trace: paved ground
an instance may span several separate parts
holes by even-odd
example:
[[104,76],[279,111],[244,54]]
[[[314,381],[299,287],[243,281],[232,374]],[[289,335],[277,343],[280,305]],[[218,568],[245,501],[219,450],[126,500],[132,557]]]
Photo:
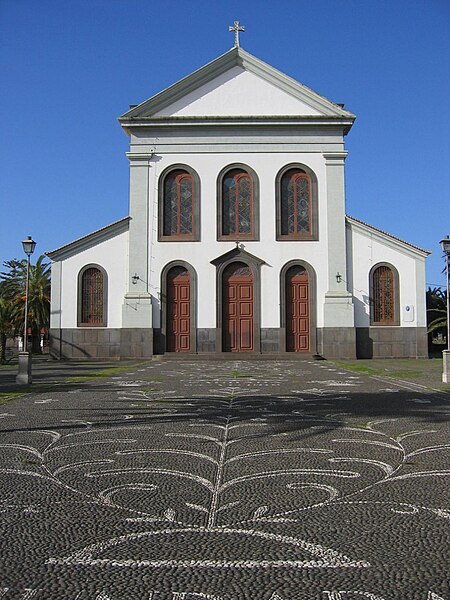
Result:
[[137,367],[133,373],[69,386],[55,385],[0,406],[0,598],[30,600],[348,600],[368,597],[374,600],[449,600],[449,436],[450,394],[428,391],[416,385],[371,378],[340,370],[327,362],[184,362],[152,362]]

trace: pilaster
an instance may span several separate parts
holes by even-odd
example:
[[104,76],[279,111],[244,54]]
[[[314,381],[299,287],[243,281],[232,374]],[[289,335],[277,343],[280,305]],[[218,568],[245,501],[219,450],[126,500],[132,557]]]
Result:
[[61,328],[62,310],[61,301],[62,287],[62,261],[54,261],[51,266],[51,287],[52,285],[51,295],[50,327],[56,329]]
[[129,206],[130,214],[129,233],[128,266],[127,288],[122,309],[122,328],[152,328],[152,317],[151,296],[149,292],[149,252],[151,229],[149,225],[150,221],[150,177],[152,152],[140,154],[126,153],[130,163],[130,197]]
[[344,165],[347,152],[324,153],[326,169],[327,197],[328,278],[328,290],[325,295],[324,308],[324,327],[354,327],[354,307],[351,293],[347,288],[348,283],[347,274],[346,239],[345,214],[345,188]]

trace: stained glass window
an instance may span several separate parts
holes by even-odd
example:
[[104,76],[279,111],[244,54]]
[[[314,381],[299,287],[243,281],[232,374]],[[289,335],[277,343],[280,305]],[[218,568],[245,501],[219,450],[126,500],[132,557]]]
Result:
[[311,183],[309,175],[300,169],[290,169],[284,173],[281,179],[281,196],[280,200],[281,206],[281,235],[296,237],[308,236],[312,234],[312,210]]
[[193,222],[194,182],[191,174],[181,170],[174,170],[165,178],[164,183],[163,210],[163,236],[189,236],[193,234]]
[[100,269],[93,267],[88,267],[83,273],[81,277],[81,323],[86,325],[99,326],[104,325],[104,276]]
[[387,266],[382,265],[376,268],[373,273],[372,291],[373,297],[373,324],[391,325],[395,324],[395,293],[396,295],[394,275],[393,271]]
[[253,233],[252,215],[253,207],[253,189],[251,176],[246,171],[239,169],[235,169],[230,171],[224,176],[222,184],[222,235],[228,236],[241,237],[251,236]]

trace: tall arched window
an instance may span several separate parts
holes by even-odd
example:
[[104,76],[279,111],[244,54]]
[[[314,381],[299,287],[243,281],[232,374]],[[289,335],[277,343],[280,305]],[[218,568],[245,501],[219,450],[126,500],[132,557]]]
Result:
[[392,266],[385,264],[379,264],[372,269],[370,275],[371,318],[371,325],[381,325],[390,326],[399,324],[399,301],[398,278],[397,272]]
[[78,325],[96,327],[106,326],[106,289],[107,285],[106,276],[106,272],[100,267],[96,265],[89,265],[80,270],[78,281]]
[[317,239],[317,189],[316,180],[312,173],[305,168],[291,165],[285,168],[278,174],[276,184],[277,220],[277,240],[312,240]]
[[171,167],[161,175],[159,185],[159,241],[195,241],[199,239],[199,180],[194,171],[185,167],[175,165]]
[[219,177],[218,202],[218,239],[228,239],[237,240],[241,239],[254,240],[258,239],[258,211],[257,200],[258,194],[256,174],[246,167],[237,165],[232,168],[226,169]]

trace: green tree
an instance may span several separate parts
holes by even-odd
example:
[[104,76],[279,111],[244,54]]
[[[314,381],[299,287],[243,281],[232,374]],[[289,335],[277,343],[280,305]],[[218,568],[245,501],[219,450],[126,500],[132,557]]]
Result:
[[0,284],[0,364],[5,364],[6,360],[6,346],[8,338],[13,337],[14,332],[13,304],[8,297],[3,296],[3,289]]
[[[31,330],[32,337],[31,352],[40,353],[40,329],[49,327],[50,307],[50,264],[45,262],[45,256],[41,255],[35,265],[30,265],[28,299],[28,326]],[[12,314],[15,334],[23,333],[25,311],[26,291],[27,259],[6,261],[4,265],[9,271],[0,273],[1,284],[4,291],[3,296],[12,303]]]
[[427,308],[427,319],[428,333],[441,333],[445,336],[447,333],[447,300],[445,291],[438,287],[433,288],[429,287],[426,294]]

